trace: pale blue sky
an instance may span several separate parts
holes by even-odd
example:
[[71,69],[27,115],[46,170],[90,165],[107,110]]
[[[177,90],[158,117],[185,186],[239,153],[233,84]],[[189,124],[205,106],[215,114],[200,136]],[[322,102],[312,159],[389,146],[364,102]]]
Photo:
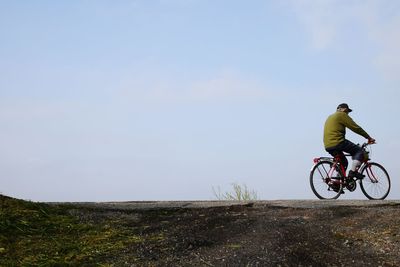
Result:
[[[260,199],[278,199],[315,198],[310,190],[308,178],[313,157],[326,154],[321,143],[324,119],[342,102],[347,102],[354,110],[351,117],[379,142],[373,149],[372,158],[386,166],[392,178],[391,198],[400,198],[398,177],[400,170],[397,157],[400,146],[399,106],[400,64],[400,2],[392,0],[359,0],[213,1],[209,0],[53,1],[0,1],[0,192],[15,197],[43,201],[181,200],[196,199],[213,199],[212,186],[228,190],[233,182],[244,184],[257,191]],[[361,137],[349,133],[348,138],[356,143],[365,141]],[[358,191],[346,198],[364,198]]]

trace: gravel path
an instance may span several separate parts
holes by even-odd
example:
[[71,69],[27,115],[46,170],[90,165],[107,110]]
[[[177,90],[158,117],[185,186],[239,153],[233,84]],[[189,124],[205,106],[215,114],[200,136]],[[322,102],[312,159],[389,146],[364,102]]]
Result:
[[[102,208],[114,210],[140,210],[165,209],[194,208],[228,207],[231,206],[263,206],[297,208],[310,208],[308,209],[342,206],[362,207],[363,206],[386,206],[384,205],[393,206],[400,205],[400,200],[385,200],[381,201],[361,200],[275,200],[267,201],[259,200],[257,201],[247,201],[243,202],[235,201],[139,201],[117,202],[75,202],[71,204],[97,208]],[[49,203],[52,204],[62,204],[60,203]]]

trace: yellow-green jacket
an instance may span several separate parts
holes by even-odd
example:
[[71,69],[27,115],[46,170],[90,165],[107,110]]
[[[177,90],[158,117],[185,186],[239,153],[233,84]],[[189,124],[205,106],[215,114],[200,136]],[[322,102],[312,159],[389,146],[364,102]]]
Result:
[[345,140],[346,127],[369,140],[370,137],[367,132],[364,131],[360,126],[356,124],[350,116],[346,112],[338,111],[328,117],[325,123],[324,130],[324,137],[323,139],[325,148],[331,148],[336,146]]

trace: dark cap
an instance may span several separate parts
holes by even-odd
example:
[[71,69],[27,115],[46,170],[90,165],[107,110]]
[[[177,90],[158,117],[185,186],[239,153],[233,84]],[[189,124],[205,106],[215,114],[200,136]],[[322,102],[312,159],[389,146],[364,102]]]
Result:
[[345,108],[349,111],[347,112],[352,112],[352,108],[351,110],[348,105],[349,104],[343,103],[339,105],[338,105],[337,109],[341,108]]

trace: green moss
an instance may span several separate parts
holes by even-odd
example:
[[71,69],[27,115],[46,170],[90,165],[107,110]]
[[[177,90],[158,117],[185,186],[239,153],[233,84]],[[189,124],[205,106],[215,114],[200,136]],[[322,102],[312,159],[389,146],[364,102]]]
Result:
[[133,244],[143,242],[143,238],[136,234],[128,227],[121,227],[117,220],[105,219],[98,222],[82,222],[78,216],[71,215],[71,206],[52,206],[45,204],[19,200],[0,195],[0,266],[58,266],[95,265],[108,266],[107,258],[117,255],[126,247]]
[[233,249],[238,249],[242,248],[242,245],[238,244],[229,244],[225,247]]

